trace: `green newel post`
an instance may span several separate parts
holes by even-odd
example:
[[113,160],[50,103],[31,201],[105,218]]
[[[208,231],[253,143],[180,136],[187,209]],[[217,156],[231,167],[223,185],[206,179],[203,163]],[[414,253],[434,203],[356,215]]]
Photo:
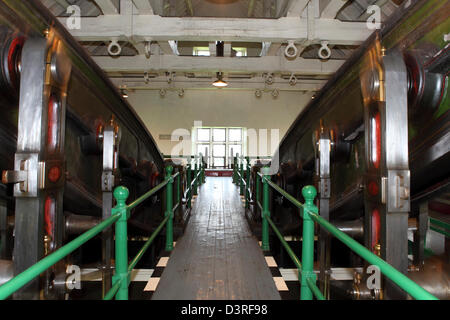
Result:
[[263,175],[262,181],[263,185],[263,191],[262,214],[262,250],[270,250],[269,243],[269,226],[268,222],[267,217],[270,217],[269,202],[269,185],[266,181],[270,179],[270,167],[262,167],[261,171]]
[[187,167],[187,190],[188,190],[186,195],[187,207],[190,208],[191,208],[191,196],[192,192],[191,183],[191,165],[190,163]]
[[165,251],[173,251],[173,180],[172,176],[173,168],[172,166],[166,166],[166,175],[165,179],[169,181],[168,182],[166,192],[166,210],[165,214],[166,218],[169,214],[170,218],[167,220],[166,227],[166,242]]
[[313,271],[314,257],[314,222],[311,218],[309,212],[318,214],[318,208],[314,204],[314,200],[317,194],[316,189],[312,186],[305,186],[302,190],[302,194],[305,200],[303,208],[303,230],[302,253],[301,289],[301,293],[300,300],[313,300],[313,294],[307,283],[308,277],[315,285],[316,281],[316,276]]
[[127,239],[127,220],[129,216],[126,201],[129,195],[129,191],[126,187],[120,186],[115,189],[113,193],[117,203],[113,209],[112,214],[120,213],[120,217],[115,226],[115,251],[116,267],[115,274],[113,277],[113,285],[119,281],[120,281],[120,287],[116,295],[116,300],[128,300],[128,285],[129,281],[128,276],[128,262]]
[[248,209],[250,206],[249,201],[250,203],[250,194],[248,190],[249,190],[250,184],[250,161],[249,157],[246,157],[247,164],[246,165],[246,177],[245,196],[245,207]]

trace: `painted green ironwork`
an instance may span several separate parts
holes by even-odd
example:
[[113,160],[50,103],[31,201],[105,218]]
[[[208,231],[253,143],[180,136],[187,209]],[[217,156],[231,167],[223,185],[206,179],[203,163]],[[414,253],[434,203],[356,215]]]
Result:
[[167,220],[166,227],[166,238],[165,251],[172,251],[173,249],[173,195],[173,180],[172,175],[173,167],[169,165],[166,169],[166,178],[165,178],[168,182],[166,190],[166,206],[165,217],[171,217]]
[[[315,284],[316,278],[312,268],[313,264],[314,242],[314,221],[342,242],[353,251],[371,264],[378,266],[382,274],[383,274],[414,298],[422,300],[436,300],[438,299],[420,286],[359,243],[338,229],[333,225],[318,214],[317,208],[314,204],[314,199],[317,193],[316,189],[312,186],[307,186],[302,189],[302,193],[305,199],[305,204],[303,204],[274,183],[268,178],[266,168],[262,168],[263,173],[258,174],[262,181],[273,188],[301,210],[301,216],[303,219],[303,233],[301,273],[298,275],[301,280],[301,299],[311,300],[313,294],[321,300],[320,291]],[[299,263],[298,258],[292,256],[293,252],[283,238],[282,244],[299,269]],[[270,225],[281,241],[282,235],[273,223],[269,218]],[[263,203],[268,194],[263,191]]]
[[[87,231],[30,267],[1,286],[0,287],[0,300],[6,299],[15,292],[37,277],[43,272],[78,248],[85,243],[115,223],[115,273],[112,279],[112,287],[102,299],[111,301],[114,297],[118,300],[128,300],[128,288],[132,271],[161,230],[166,226],[166,250],[169,251],[173,249],[173,225],[174,211],[182,205],[181,200],[181,192],[180,171],[172,175],[173,168],[169,165],[166,169],[166,176],[164,181],[144,194],[131,203],[127,205],[126,201],[129,195],[128,188],[121,186],[117,187],[114,191],[114,196],[116,200],[116,205],[112,210],[112,216]],[[165,216],[163,220],[130,263],[128,263],[128,247],[127,222],[130,216],[130,210],[131,210],[159,191],[166,186],[166,205]],[[188,186],[186,192],[187,208],[191,208],[191,204],[194,184],[201,184],[202,174],[204,175],[204,167],[202,166],[195,172],[193,181],[191,181],[191,164],[187,165],[187,178]],[[177,204],[173,207],[173,183],[175,178],[176,180],[176,192]]]
[[442,234],[448,237],[450,237],[450,224],[447,223],[443,221],[431,217],[429,218],[430,224],[430,229],[437,232]]
[[76,238],[46,257],[27,269],[4,284],[0,288],[0,300],[3,300],[7,298],[16,291],[18,290],[38,276],[47,269],[59,261],[78,248],[86,242],[116,222],[120,218],[120,214],[113,214],[113,215],[96,226]]
[[262,219],[262,250],[270,250],[269,243],[269,232],[268,219],[270,219],[269,200],[269,186],[266,178],[270,178],[270,170],[267,166],[261,169],[263,175],[266,179],[263,180],[263,192],[262,213],[261,211]]
[[245,206],[247,209],[250,208],[250,193],[251,195],[250,188],[250,171],[251,169],[249,157],[246,157],[247,164],[246,165],[246,173],[245,196]]
[[316,189],[312,186],[305,186],[302,190],[302,194],[305,200],[303,215],[303,230],[302,253],[301,285],[301,300],[312,300],[313,294],[307,282],[312,282],[315,286],[316,280],[316,276],[313,271],[314,257],[314,223],[310,216],[309,212],[319,212],[313,202],[317,194]]

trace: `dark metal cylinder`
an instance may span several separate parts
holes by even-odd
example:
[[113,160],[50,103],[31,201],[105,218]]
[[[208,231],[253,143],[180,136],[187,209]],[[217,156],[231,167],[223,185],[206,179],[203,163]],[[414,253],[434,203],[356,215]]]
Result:
[[101,218],[97,217],[80,215],[72,214],[66,212],[65,217],[65,228],[66,234],[80,234],[92,228],[101,222]]

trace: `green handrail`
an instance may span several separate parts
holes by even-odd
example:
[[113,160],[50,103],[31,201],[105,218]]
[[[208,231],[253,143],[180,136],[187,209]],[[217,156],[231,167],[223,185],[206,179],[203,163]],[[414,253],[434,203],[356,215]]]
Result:
[[[315,278],[309,273],[312,271],[309,266],[305,266],[305,258],[308,263],[312,262],[310,258],[314,243],[311,243],[311,235],[314,236],[314,225],[309,223],[314,221],[342,242],[361,257],[373,265],[378,266],[382,274],[398,285],[415,299],[434,300],[438,299],[420,286],[362,245],[338,229],[329,222],[318,215],[317,207],[312,203],[317,193],[313,186],[307,186],[302,189],[302,193],[305,199],[305,204],[303,204],[296,199],[281,188],[269,180],[268,168],[266,166],[258,176],[262,178],[262,182],[270,186],[277,191],[302,211],[301,216],[304,220],[303,227],[302,262],[302,291],[305,290],[305,295],[302,294],[302,299],[309,299],[311,291],[317,296],[314,287]],[[263,192],[263,200],[269,197],[268,192]],[[274,224],[271,224],[272,227],[279,233]],[[305,248],[305,239],[308,243]],[[308,273],[305,276],[305,267]],[[303,277],[306,277],[305,281],[303,281]],[[263,214],[263,223],[265,218]],[[263,232],[266,232],[263,227]],[[305,221],[307,225],[305,228]]]
[[437,232],[442,234],[448,237],[450,237],[450,232],[449,232],[445,230],[450,230],[450,224],[447,223],[431,217],[429,218],[430,224],[430,229]]
[[[166,226],[166,245],[165,249],[169,251],[173,250],[173,225],[174,211],[181,206],[181,194],[180,171],[172,175],[173,168],[169,165],[166,169],[166,176],[164,181],[144,194],[128,205],[126,203],[129,193],[127,188],[120,186],[114,190],[114,194],[117,204],[112,210],[112,215],[108,218],[44,258],[7,282],[0,287],[0,299],[5,299],[38,276],[43,272],[78,248],[86,242],[115,223],[115,252],[116,264],[112,287],[104,296],[103,300],[109,300],[115,297],[118,300],[128,300],[128,288],[130,281],[131,272],[164,226]],[[127,222],[130,216],[130,211],[160,190],[166,186],[166,204],[165,217],[140,250],[130,263],[128,263],[128,249]],[[193,185],[202,184],[202,179],[204,179],[204,166],[200,164],[200,170],[195,170],[194,179],[187,190],[188,198],[187,208],[191,208],[192,192]],[[175,194],[178,200],[176,205],[173,207],[173,185],[175,177],[177,179]],[[191,165],[188,163],[188,183],[191,178]]]
[[119,219],[120,215],[115,214],[94,227],[87,231],[68,243],[51,254],[45,257],[35,264],[27,269],[4,284],[0,288],[0,300],[5,299],[31,281],[53,265],[78,248],[83,244],[107,228],[113,224]]

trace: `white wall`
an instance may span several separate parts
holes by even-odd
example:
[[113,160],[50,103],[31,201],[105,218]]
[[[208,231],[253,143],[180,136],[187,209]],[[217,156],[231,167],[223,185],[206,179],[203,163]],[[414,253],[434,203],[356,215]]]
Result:
[[255,96],[254,91],[239,90],[213,89],[211,90],[185,90],[184,96],[180,98],[176,91],[168,91],[164,97],[160,97],[158,90],[138,90],[129,93],[129,101],[144,122],[155,139],[161,151],[165,154],[171,154],[173,148],[179,141],[159,140],[159,134],[171,134],[175,129],[182,128],[191,131],[195,121],[202,121],[202,126],[222,126],[245,127],[249,129],[255,129],[258,134],[261,129],[267,129],[269,144],[267,148],[270,154],[270,135],[271,129],[279,129],[279,135],[278,144],[293,121],[311,98],[312,93],[305,93],[286,91],[280,91],[278,98],[273,98],[269,92],[265,92],[261,98]]

